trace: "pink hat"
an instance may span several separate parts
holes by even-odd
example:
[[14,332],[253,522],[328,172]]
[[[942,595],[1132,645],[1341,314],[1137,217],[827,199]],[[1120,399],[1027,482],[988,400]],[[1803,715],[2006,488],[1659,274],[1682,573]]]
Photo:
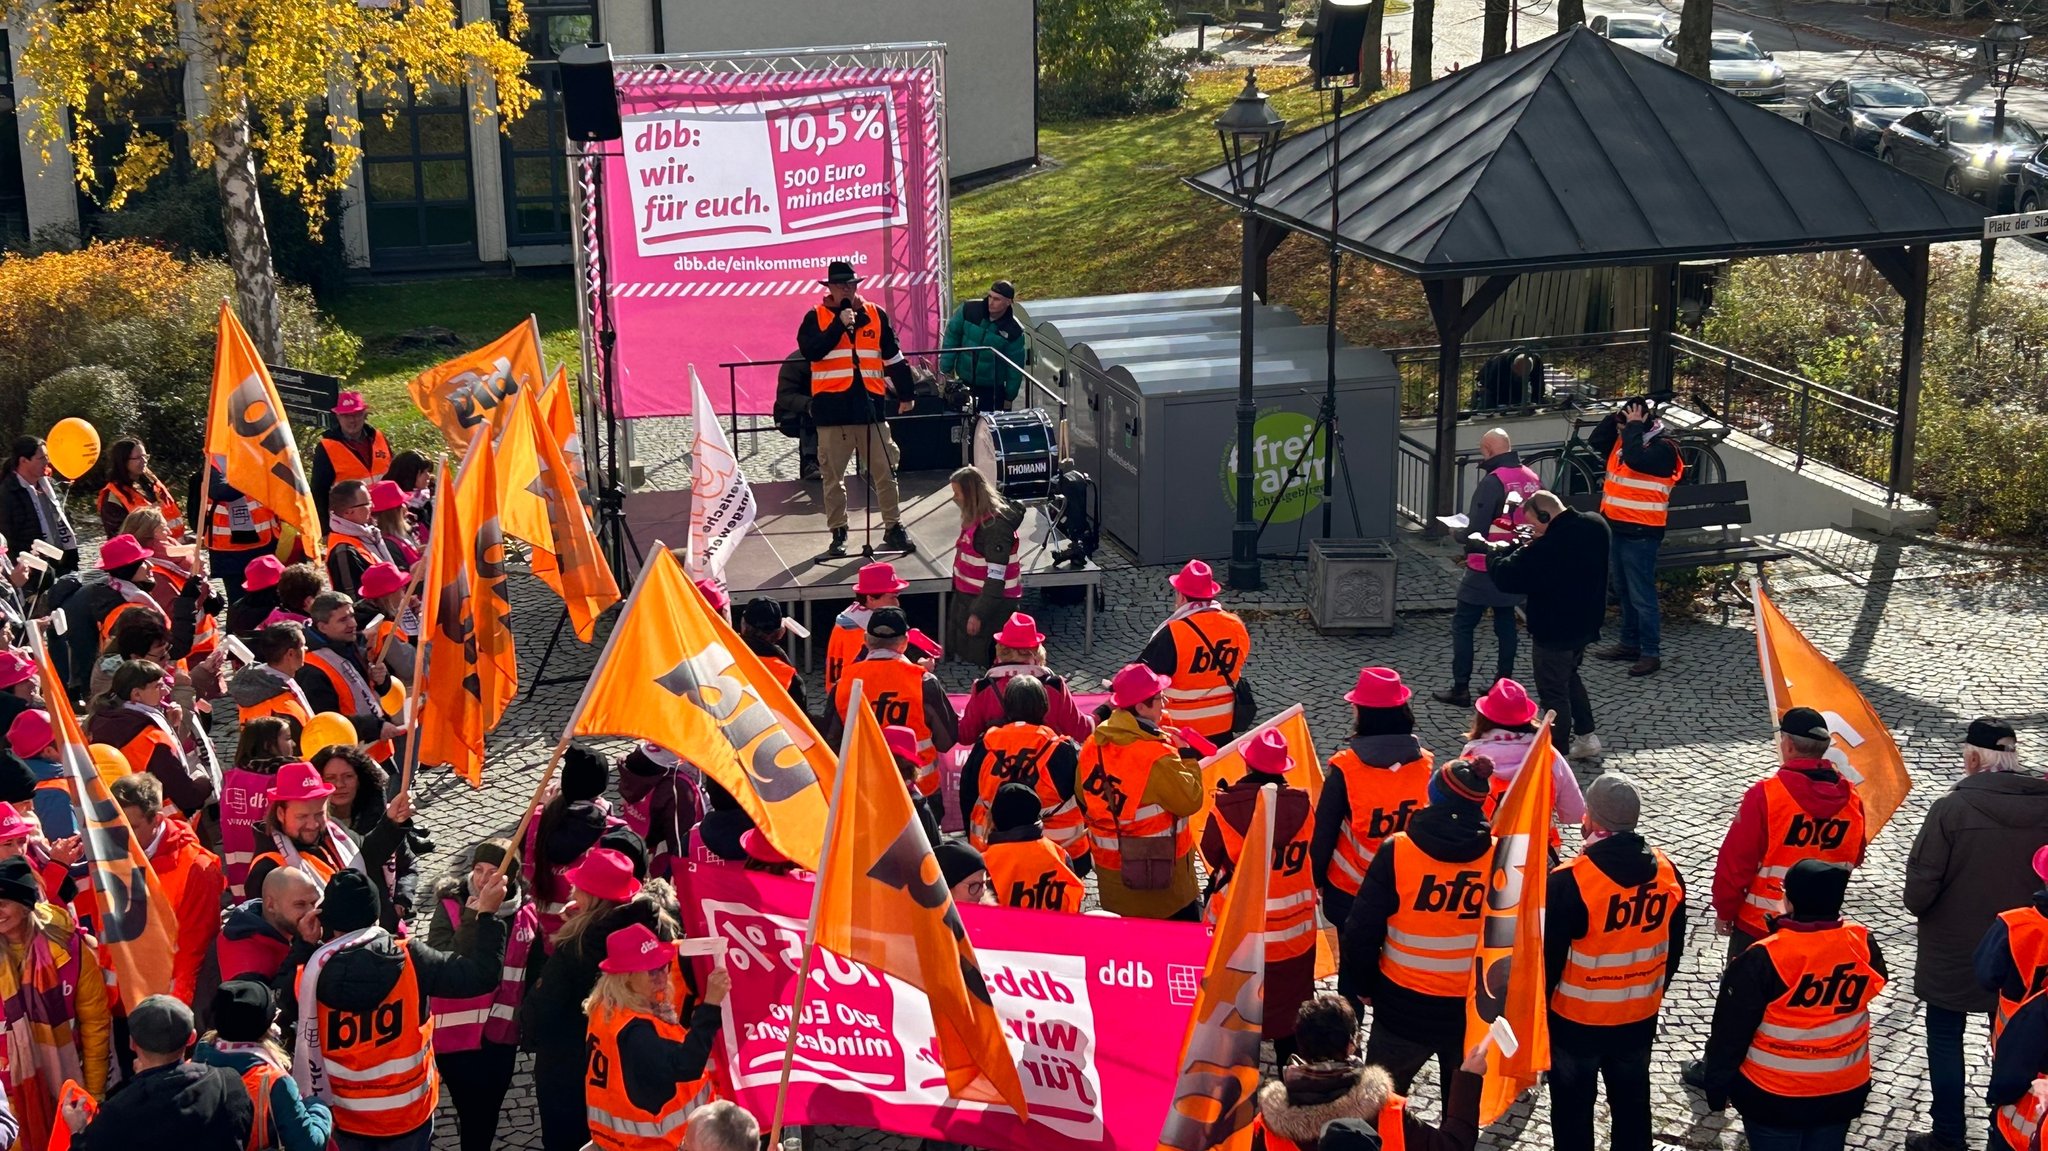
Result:
[[1038,630],[1034,617],[1023,613],[1013,613],[993,641],[998,645],[1023,650],[1034,649],[1045,641],[1045,636]]
[[714,609],[721,612],[730,612],[731,603],[729,593],[715,581],[707,578],[695,581],[697,587]]
[[622,974],[662,970],[673,962],[677,954],[675,943],[662,941],[644,924],[634,923],[612,934],[605,942],[606,955],[599,965],[601,972]]
[[1488,692],[1476,701],[1475,710],[1486,719],[1506,727],[1516,727],[1530,722],[1537,714],[1537,703],[1529,698],[1524,687],[1510,679],[1499,679]]
[[1248,769],[1272,775],[1285,775],[1294,765],[1285,736],[1275,729],[1269,729],[1258,734],[1245,744],[1242,753]]
[[302,625],[310,624],[310,617],[278,609],[273,609],[258,625],[259,629],[280,623],[294,623]]
[[1402,682],[1399,673],[1387,667],[1369,667],[1361,669],[1355,687],[1343,698],[1356,706],[1370,708],[1387,708],[1398,707],[1410,701],[1413,692]]
[[1190,560],[1182,569],[1169,579],[1170,584],[1182,595],[1195,600],[1205,600],[1215,598],[1220,589],[1210,565],[1200,560]]
[[578,863],[562,872],[561,877],[573,887],[613,903],[626,903],[640,894],[641,886],[633,874],[631,861],[620,851],[601,847],[589,850]]
[[885,741],[892,754],[916,764],[920,759],[919,741],[916,732],[907,726],[891,725],[884,729]]
[[39,755],[48,749],[54,741],[54,727],[49,713],[43,709],[31,708],[18,713],[7,730],[8,743],[15,755],[24,759]]
[[270,804],[319,800],[330,796],[335,790],[334,786],[327,783],[310,763],[304,762],[285,763],[277,772],[275,784],[266,792]]
[[108,571],[147,559],[150,553],[133,535],[124,533],[110,538],[101,546],[99,570]]
[[373,484],[370,489],[373,513],[399,509],[405,505],[406,499],[404,491],[395,481],[383,480]]
[[0,843],[9,842],[28,838],[36,832],[36,827],[16,810],[12,805],[0,804]]
[[2033,857],[2033,868],[2037,875],[2044,882],[2048,882],[2048,846],[2042,846]]
[[1125,667],[1117,673],[1112,682],[1112,703],[1115,708],[1127,709],[1161,694],[1171,681],[1169,677],[1158,674],[1144,664],[1134,663]]
[[367,413],[367,403],[361,391],[347,390],[338,393],[336,405],[332,410],[336,416]]
[[8,688],[16,686],[30,679],[35,673],[35,664],[33,659],[28,653],[14,649],[0,649],[0,688]]
[[265,554],[252,561],[244,571],[243,590],[253,592],[275,587],[286,567],[275,554]]
[[742,835],[740,845],[749,858],[756,862],[772,865],[786,864],[792,862],[779,851],[758,828],[751,828]]
[[391,594],[404,588],[409,580],[406,574],[390,562],[378,562],[365,570],[359,581],[358,591],[361,598],[373,599]]
[[909,586],[908,581],[898,579],[893,563],[877,562],[865,565],[859,570],[854,591],[856,595],[889,595],[901,592]]

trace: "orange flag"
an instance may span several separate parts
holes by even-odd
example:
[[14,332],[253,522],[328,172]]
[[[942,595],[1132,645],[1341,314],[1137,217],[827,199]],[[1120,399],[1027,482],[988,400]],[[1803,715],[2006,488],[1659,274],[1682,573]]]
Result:
[[831,778],[833,754],[782,686],[685,575],[675,555],[657,541],[615,624],[572,719],[568,735],[610,735],[652,741],[694,764],[734,796],[777,850],[803,868],[817,871],[828,807],[820,780]]
[[1257,866],[1241,866],[1225,890],[1199,992],[1181,1045],[1177,1085],[1158,1140],[1159,1151],[1249,1151],[1260,1079],[1259,1052],[1264,1006],[1265,932],[1275,818],[1273,788],[1261,788],[1239,861],[1259,861]]
[[587,643],[593,638],[596,618],[621,600],[621,594],[600,549],[587,512],[577,496],[567,461],[532,392],[523,389],[506,404],[498,432],[496,453],[501,489],[501,522],[505,533],[531,545],[531,570],[562,597],[579,638]]
[[1481,1126],[1498,1121],[1522,1092],[1535,1086],[1550,1063],[1543,920],[1547,895],[1549,834],[1555,793],[1553,763],[1556,752],[1550,738],[1551,713],[1546,713],[1524,764],[1498,806],[1492,822],[1495,841],[1487,882],[1479,947],[1473,958],[1474,986],[1467,1014],[1466,1047],[1478,1044],[1497,1019],[1505,1019],[1515,1035],[1516,1054],[1507,1057],[1497,1045],[1489,1051],[1480,1107]]
[[465,556],[469,537],[455,493],[456,484],[445,461],[440,466],[435,493],[434,528],[426,557],[425,596],[417,655],[415,733],[419,763],[446,765],[474,787],[480,787],[487,727],[481,691],[482,675],[475,627],[474,590]]
[[1767,595],[1760,580],[1752,580],[1759,658],[1774,731],[1783,712],[1798,705],[1818,709],[1829,725],[1833,746],[1826,756],[1856,788],[1866,815],[1866,843],[1876,838],[1913,786],[1892,733],[1850,679],[1786,618]]
[[225,300],[220,310],[204,448],[211,466],[220,469],[228,483],[268,509],[302,540],[310,556],[321,556],[322,530],[288,415],[259,353]]
[[[1302,705],[1297,703],[1244,733],[1201,761],[1203,776],[1203,808],[1189,821],[1197,843],[1213,813],[1215,795],[1219,785],[1240,780],[1247,770],[1241,753],[1251,740],[1268,730],[1278,730],[1286,740],[1294,765],[1285,777],[1289,783],[1308,792],[1312,813],[1319,800],[1324,780],[1323,763],[1315,748]],[[1337,928],[1323,919],[1319,901],[1317,908],[1317,980],[1337,975],[1339,963]]]
[[470,629],[474,637],[478,680],[475,692],[481,703],[486,731],[495,727],[518,690],[517,652],[511,627],[505,544],[499,501],[501,486],[497,478],[496,455],[489,443],[488,429],[480,427],[474,430],[467,454],[454,479],[454,503],[461,534],[455,542],[468,581]]
[[813,912],[814,945],[889,974],[923,991],[936,1024],[937,1053],[953,1098],[1007,1105],[1021,1120],[1028,1115],[1021,1083],[1002,1025],[992,1005],[976,957],[880,727],[855,684],[849,717],[835,781]]
[[93,888],[100,906],[99,939],[114,966],[123,1003],[131,1012],[151,994],[171,994],[173,987],[173,964],[179,934],[174,907],[147,858],[145,845],[137,841],[98,771],[66,690],[49,659],[40,628],[30,627],[27,636],[37,664],[44,704],[55,728],[54,741],[83,819],[81,830]]
[[441,430],[450,450],[465,451],[473,428],[489,423],[494,410],[519,391],[541,388],[545,382],[537,322],[532,315],[497,340],[423,371],[409,383],[409,392],[420,411]]
[[583,449],[575,414],[575,404],[568,381],[566,367],[559,367],[539,398],[542,415],[560,447],[579,492],[586,490]]

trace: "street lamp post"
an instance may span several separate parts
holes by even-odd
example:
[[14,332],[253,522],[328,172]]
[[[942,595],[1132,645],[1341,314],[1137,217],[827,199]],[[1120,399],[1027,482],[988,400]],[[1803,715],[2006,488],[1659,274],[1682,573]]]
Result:
[[[2008,16],[2000,16],[1980,39],[1979,56],[1986,69],[1988,81],[1996,91],[1990,160],[2000,182],[1994,185],[1989,208],[1996,214],[2003,183],[2003,172],[1996,163],[2002,147],[2008,89],[2017,80],[2020,68],[2026,57],[2030,36],[2019,21]],[[1981,241],[1979,281],[1987,284],[1992,280],[1995,239]]]
[[1270,174],[1275,144],[1286,125],[1257,86],[1255,70],[1248,68],[1245,87],[1215,123],[1233,193],[1242,198],[1241,220],[1243,243],[1240,292],[1241,308],[1239,392],[1237,410],[1236,511],[1227,583],[1235,590],[1254,590],[1263,586],[1258,550],[1259,528],[1254,515],[1253,473],[1256,408],[1253,373],[1254,331],[1254,286],[1257,257],[1252,226],[1255,203]]

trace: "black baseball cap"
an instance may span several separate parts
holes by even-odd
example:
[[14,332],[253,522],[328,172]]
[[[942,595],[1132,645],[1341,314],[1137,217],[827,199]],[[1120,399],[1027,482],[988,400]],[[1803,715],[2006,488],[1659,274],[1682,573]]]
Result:
[[2017,749],[2016,731],[2008,721],[1998,717],[1987,716],[1975,719],[1970,723],[1964,740],[1965,744],[1991,750],[2013,751]]
[[1795,707],[1783,713],[1778,730],[1782,733],[1805,738],[1824,740],[1832,738],[1826,718],[1816,709],[1805,707]]
[[905,614],[901,609],[884,607],[874,610],[869,618],[866,629],[867,636],[885,639],[897,639],[906,637],[910,628]]

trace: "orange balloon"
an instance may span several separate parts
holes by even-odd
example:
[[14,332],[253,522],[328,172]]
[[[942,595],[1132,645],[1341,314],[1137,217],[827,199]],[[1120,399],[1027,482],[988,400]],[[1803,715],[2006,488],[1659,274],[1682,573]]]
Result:
[[120,750],[114,746],[95,742],[89,748],[91,757],[103,783],[110,787],[114,781],[133,774],[132,766]]
[[91,470],[101,453],[101,442],[99,434],[92,424],[81,418],[69,417],[55,424],[46,438],[46,448],[51,464],[68,480],[76,480]]
[[304,727],[300,740],[300,754],[309,760],[327,747],[340,745],[354,746],[358,742],[355,728],[349,717],[333,712],[325,712],[314,716]]

